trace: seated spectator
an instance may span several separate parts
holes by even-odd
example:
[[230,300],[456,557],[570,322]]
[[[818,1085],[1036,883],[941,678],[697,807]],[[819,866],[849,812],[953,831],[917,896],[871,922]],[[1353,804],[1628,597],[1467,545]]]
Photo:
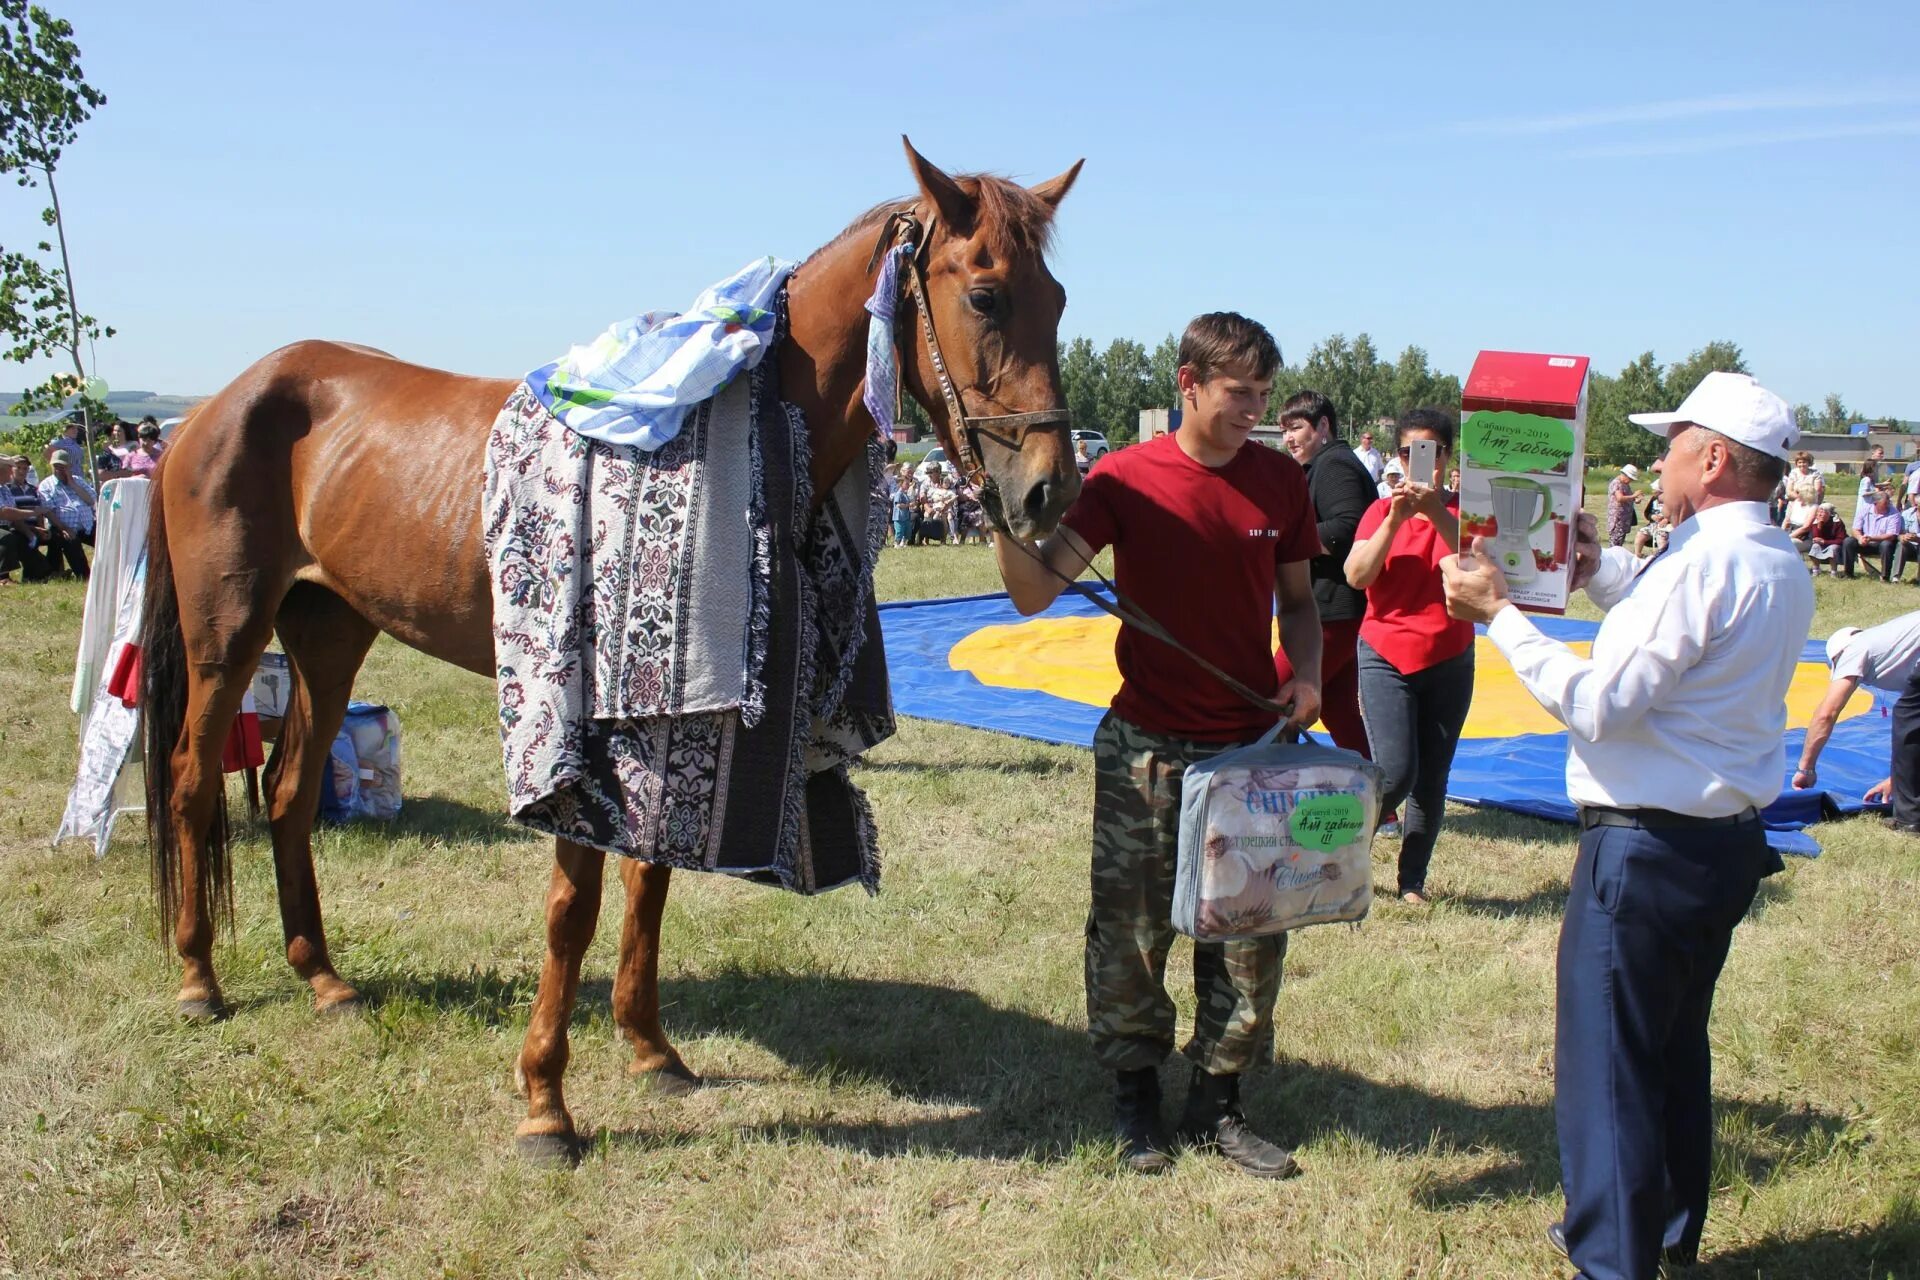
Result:
[[1670,528],[1661,495],[1662,483],[1657,477],[1652,483],[1651,492],[1643,511],[1644,521],[1634,532],[1630,547],[1636,556],[1658,554],[1666,545]]
[[[1908,492],[1907,501],[1901,510],[1902,530],[1899,540],[1894,571],[1894,578],[1900,578],[1907,563],[1920,560],[1920,487]],[[1916,572],[1916,585],[1920,585],[1920,572]]]
[[63,561],[75,576],[83,580],[90,576],[85,547],[93,545],[95,521],[95,495],[93,489],[75,474],[67,454],[56,452],[50,460],[52,474],[40,482],[37,489],[50,525],[47,552],[49,562],[56,571]]
[[975,487],[963,480],[956,488],[955,520],[957,536],[955,541],[963,545],[970,541],[986,542],[984,510]]
[[51,574],[45,555],[45,544],[49,531],[38,490],[25,480],[31,469],[24,455],[0,460],[0,513],[0,585],[12,585],[14,571],[21,570],[25,581],[40,581]]
[[17,476],[32,476],[29,461],[25,455],[0,456],[0,500],[6,500],[13,497],[31,495],[37,499],[37,482],[29,479],[17,480]]
[[160,439],[160,430],[157,423],[148,417],[138,428],[136,444],[122,456],[120,467],[113,476],[103,476],[102,479],[138,476],[150,476],[165,448]]
[[46,452],[49,462],[55,454],[66,455],[75,474],[84,474],[86,460],[90,452],[85,441],[82,424],[77,417],[71,417],[64,423],[61,432],[48,445]]
[[1802,449],[1794,455],[1792,468],[1782,480],[1787,506],[1780,526],[1790,531],[1801,529],[1814,519],[1819,504],[1825,501],[1824,477],[1814,468],[1812,454]]
[[1801,528],[1789,532],[1796,546],[1810,557],[1815,574],[1823,564],[1830,575],[1837,574],[1848,538],[1846,527],[1838,518],[1833,504],[1822,502],[1816,507],[1814,516]]
[[937,474],[927,482],[924,492],[921,537],[923,542],[947,543],[950,539],[956,541],[954,520],[957,503],[957,493],[944,477]]
[[1893,510],[1886,490],[1875,488],[1867,497],[1855,520],[1853,536],[1848,539],[1843,550],[1843,575],[1853,579],[1856,560],[1863,555],[1880,559],[1882,581],[1892,581],[1899,536],[1903,528],[1900,514]]

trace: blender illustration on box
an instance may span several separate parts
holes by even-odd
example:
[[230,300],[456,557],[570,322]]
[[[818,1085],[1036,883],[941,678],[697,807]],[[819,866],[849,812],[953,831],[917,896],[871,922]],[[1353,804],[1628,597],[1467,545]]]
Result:
[[1485,536],[1488,552],[1504,570],[1511,600],[1524,610],[1554,613],[1565,611],[1572,570],[1574,530],[1582,503],[1589,361],[1587,357],[1490,351],[1480,352],[1463,390],[1460,437],[1461,489],[1459,500],[1462,542]]

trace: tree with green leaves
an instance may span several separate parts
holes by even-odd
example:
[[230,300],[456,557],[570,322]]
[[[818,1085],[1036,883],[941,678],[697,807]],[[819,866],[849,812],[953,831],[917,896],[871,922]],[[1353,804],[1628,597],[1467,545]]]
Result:
[[86,357],[94,341],[115,332],[79,310],[74,294],[70,254],[55,174],[65,149],[73,143],[80,127],[107,99],[85,80],[71,24],[24,0],[0,0],[0,172],[12,174],[21,188],[45,187],[49,203],[41,221],[56,232],[58,266],[51,265],[55,244],[42,240],[31,253],[0,248],[0,328],[9,342],[4,355],[16,364],[51,357],[73,366],[26,390],[12,412],[29,415],[59,408],[73,397],[90,433],[92,421],[110,419],[112,414],[92,390]]
[[1175,335],[1169,334],[1153,349],[1148,358],[1149,372],[1145,407],[1171,409],[1180,403],[1176,376],[1179,363],[1179,342]]
[[1740,347],[1733,342],[1721,340],[1711,342],[1670,367],[1666,374],[1664,390],[1676,406],[1698,386],[1710,372],[1750,373]]
[[1593,375],[1589,391],[1588,418],[1588,454],[1593,460],[1612,465],[1650,463],[1660,452],[1659,438],[1627,420],[1629,414],[1669,410],[1675,395],[1652,351],[1646,351],[1622,369],[1618,376]]
[[1098,401],[1105,434],[1112,443],[1132,442],[1138,438],[1139,411],[1145,406],[1151,377],[1150,358],[1143,344],[1127,339],[1116,339],[1107,349],[1101,360]]
[[1824,400],[1823,408],[1817,423],[1818,429],[1823,432],[1845,434],[1853,420],[1852,414],[1839,393],[1829,393]]
[[1101,430],[1100,385],[1102,378],[1099,355],[1088,338],[1078,337],[1060,346],[1059,361],[1062,391],[1073,429]]
[[1392,393],[1393,368],[1381,360],[1369,334],[1361,333],[1351,343],[1341,334],[1335,334],[1315,345],[1299,368],[1300,384],[1330,397],[1345,427],[1357,431],[1370,426],[1376,419],[1393,416]]
[[1431,407],[1458,411],[1462,389],[1459,378],[1453,375],[1443,375],[1430,367],[1427,352],[1417,345],[1408,345],[1397,359],[1389,377],[1385,411],[1397,417],[1414,408]]

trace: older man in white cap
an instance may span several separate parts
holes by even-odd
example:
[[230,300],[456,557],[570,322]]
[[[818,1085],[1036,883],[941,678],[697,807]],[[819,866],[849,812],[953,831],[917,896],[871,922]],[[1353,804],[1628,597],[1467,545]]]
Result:
[[1567,1212],[1547,1233],[1589,1280],[1651,1280],[1662,1260],[1687,1263],[1696,1257],[1709,1194],[1712,1130],[1708,1020],[1714,988],[1732,938],[1763,877],[1781,868],[1759,816],[1782,789],[1786,693],[1813,617],[1813,587],[1786,533],[1770,523],[1767,505],[1798,435],[1789,405],[1744,375],[1713,372],[1673,413],[1629,415],[1669,442],[1658,469],[1673,526],[1666,549],[1648,561],[1580,539],[1575,578],[1607,613],[1587,658],[1546,637],[1509,602],[1502,572],[1477,548],[1442,563],[1447,600],[1454,616],[1481,622],[1531,694],[1569,729],[1568,794],[1580,808],[1582,835],[1559,947],[1556,1017],[1556,1110]]
[[1920,834],[1920,613],[1918,609],[1868,629],[1844,627],[1830,635],[1825,649],[1832,676],[1828,692],[1809,723],[1806,738],[1791,784],[1798,790],[1818,785],[1818,760],[1850,698],[1861,685],[1900,695],[1893,709],[1891,766],[1888,778],[1868,791],[1866,799],[1888,799],[1892,808],[1888,825],[1907,834]]

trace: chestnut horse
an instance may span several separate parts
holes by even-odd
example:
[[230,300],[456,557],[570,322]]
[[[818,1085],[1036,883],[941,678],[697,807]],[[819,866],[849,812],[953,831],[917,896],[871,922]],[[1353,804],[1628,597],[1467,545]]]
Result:
[[[323,772],[359,667],[379,632],[474,673],[494,674],[490,589],[481,520],[481,464],[490,428],[516,383],[429,370],[353,344],[306,340],[270,354],[204,404],[177,434],[156,471],[142,640],[151,853],[163,928],[170,918],[184,970],[178,1008],[191,1019],[225,1012],[211,958],[215,915],[233,913],[221,749],[262,652],[277,631],[292,676],[284,725],[264,778],[287,961],[310,984],[318,1011],[356,1008],[360,996],[334,969],[324,937],[310,839]],[[1048,533],[1080,487],[1063,411],[1055,342],[1065,294],[1043,261],[1053,217],[1081,165],[1031,189],[989,175],[947,175],[906,146],[919,194],[875,208],[805,262],[789,280],[787,340],[776,351],[783,395],[803,410],[812,433],[812,492],[825,496],[876,428],[862,401],[875,241],[905,226],[921,234],[924,273],[901,303],[896,334],[903,386],[928,410],[950,457],[968,457],[967,421],[989,414],[1009,425],[971,441],[999,497],[997,521],[1023,538]],[[560,838],[545,904],[547,952],[515,1077],[529,1108],[516,1133],[524,1153],[552,1157],[573,1151],[577,1135],[561,1091],[580,964],[598,922],[604,854]],[[639,856],[619,864],[628,897],[612,1006],[634,1053],[630,1072],[671,1093],[698,1085],[658,1025],[657,956],[670,871]]]

